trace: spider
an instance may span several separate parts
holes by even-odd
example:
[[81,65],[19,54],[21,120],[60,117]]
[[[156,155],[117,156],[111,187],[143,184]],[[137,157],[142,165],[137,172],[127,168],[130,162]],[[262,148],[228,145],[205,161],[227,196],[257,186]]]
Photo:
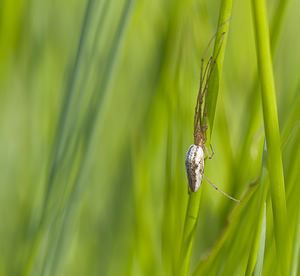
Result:
[[208,84],[224,41],[225,32],[222,33],[220,45],[216,53],[215,57],[211,56],[208,61],[204,69],[205,55],[210,45],[218,33],[221,28],[227,23],[227,21],[221,25],[219,29],[210,40],[205,50],[201,59],[200,78],[200,86],[198,94],[197,101],[195,109],[194,122],[194,143],[189,148],[187,152],[185,160],[185,164],[188,181],[189,188],[189,192],[196,192],[200,188],[202,181],[203,176],[207,181],[210,184],[218,191],[233,201],[241,202],[222,191],[209,180],[204,174],[205,150],[209,159],[213,158],[214,152],[212,147],[210,143],[212,154],[210,155],[207,148],[205,144],[207,140],[206,135],[207,127],[207,94]]

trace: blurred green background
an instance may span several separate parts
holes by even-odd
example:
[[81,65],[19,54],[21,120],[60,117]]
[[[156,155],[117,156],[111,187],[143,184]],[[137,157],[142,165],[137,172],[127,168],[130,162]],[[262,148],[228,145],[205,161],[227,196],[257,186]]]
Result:
[[[220,1],[200,0],[180,1],[168,0],[139,1],[127,0],[77,1],[5,0],[0,2],[0,160],[1,164],[0,185],[0,275],[171,275],[176,270],[188,197],[184,163],[185,154],[193,139],[193,117],[199,82],[201,56],[209,40],[216,31]],[[257,219],[264,206],[255,202],[258,183],[251,195],[249,186],[259,178],[261,172],[264,132],[257,72],[254,35],[250,1],[234,1],[230,24],[212,138],[215,156],[206,162],[206,174],[212,182],[227,193],[239,198],[250,197],[240,208],[204,182],[201,187],[202,191],[200,209],[191,264],[191,272],[200,263],[199,275],[245,275],[255,240],[260,241],[261,233],[265,233],[264,275],[274,275],[275,253],[271,202],[267,196],[266,215],[266,232],[260,229],[262,221]],[[271,28],[278,33],[278,42],[272,40],[274,47],[273,61],[281,135],[289,221],[290,236],[293,242],[291,258],[291,274],[298,275],[300,229],[299,222],[300,132],[299,128],[300,108],[300,43],[299,18],[300,4],[298,0],[282,1],[267,2]]]

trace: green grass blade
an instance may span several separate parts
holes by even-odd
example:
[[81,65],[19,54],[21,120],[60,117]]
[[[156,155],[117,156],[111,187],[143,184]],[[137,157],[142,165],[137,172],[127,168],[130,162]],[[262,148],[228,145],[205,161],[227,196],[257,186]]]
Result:
[[262,275],[263,264],[264,260],[265,241],[266,235],[266,207],[265,205],[264,210],[263,221],[261,229],[259,244],[259,248],[257,258],[257,260],[253,274],[254,276],[258,276]]
[[209,144],[213,126],[214,120],[217,101],[219,89],[219,84],[222,77],[222,73],[223,63],[228,35],[229,28],[231,15],[232,4],[232,0],[225,0],[221,2],[218,24],[218,28],[223,25],[227,20],[228,22],[222,28],[222,30],[217,34],[214,46],[213,56],[215,56],[219,50],[220,45],[222,37],[222,33],[225,32],[224,41],[217,60],[215,69],[210,80],[207,95],[207,105],[208,127],[208,140],[209,140],[207,144]]
[[265,1],[256,0],[252,0],[254,26],[256,41],[257,60],[261,85],[263,111],[264,123],[268,155],[268,168],[269,172],[272,202],[273,208],[276,243],[279,262],[283,275],[288,275],[288,253],[286,236],[286,223],[287,215],[285,193],[283,170],[282,160],[281,156],[280,139],[278,121],[275,89],[271,56],[270,47],[266,8]]
[[[195,193],[190,193],[186,213],[183,233],[179,263],[179,275],[186,275],[188,274],[196,227],[199,213],[199,209],[201,196],[201,190]],[[213,72],[209,85],[207,93],[208,125],[209,129],[208,134],[207,144],[210,145],[210,139],[214,118],[218,92],[219,86],[219,80],[221,79],[221,75],[226,44],[226,34],[225,39],[218,58],[215,69]],[[232,0],[226,0],[221,2],[218,25],[218,28],[231,17]],[[222,32],[219,32],[215,40],[214,49],[214,56],[220,47],[221,43]],[[229,22],[223,26],[225,32],[227,32],[229,27]]]
[[179,262],[181,263],[178,275],[188,275],[190,261],[193,245],[195,233],[196,226],[199,212],[200,201],[201,197],[201,189],[196,193],[190,193],[189,197],[186,216],[185,218],[184,231],[182,241],[180,257]]
[[296,219],[298,220],[296,225],[295,238],[294,242],[292,258],[291,267],[291,276],[294,276],[299,275],[300,266],[299,262],[300,256],[300,212],[298,207],[298,216]]
[[[256,233],[252,242],[252,246],[247,266],[246,275],[252,275],[256,265],[257,265],[258,259],[261,255],[261,243],[264,242],[265,244],[265,236],[263,241],[261,240],[263,233],[265,234],[266,230],[264,225],[265,221],[266,203],[267,193],[269,188],[268,181],[265,180],[268,178],[267,163],[267,155],[266,142],[264,142],[264,146],[262,164],[260,177],[260,181],[261,185],[259,190],[258,199],[258,205],[257,203],[258,208],[257,213],[258,211],[258,216],[257,220],[258,222],[256,228]],[[264,256],[262,254],[262,259]],[[264,251],[264,246],[263,249]]]
[[281,29],[281,28],[283,21],[285,13],[286,15],[286,11],[289,1],[290,0],[281,0],[283,1],[279,1],[272,19],[270,26],[270,35],[271,51],[273,54],[276,48]]
[[78,83],[80,71],[82,64],[84,60],[84,53],[86,49],[87,40],[89,32],[90,25],[92,20],[92,15],[96,0],[89,0],[86,5],[86,8],[79,40],[78,47],[76,55],[74,64],[70,74],[69,81],[67,86],[59,120],[54,140],[53,147],[53,155],[51,159],[51,166],[47,186],[47,190],[45,196],[45,201],[44,208],[46,208],[47,204],[52,188],[59,162],[62,157],[62,151],[66,144],[67,132],[68,132],[66,128],[67,124],[70,119],[70,115],[71,107],[75,97],[76,84]]
[[104,99],[107,95],[108,89],[114,75],[117,59],[119,56],[120,49],[125,30],[131,13],[134,0],[127,0],[125,3],[116,33],[114,38],[112,47],[110,52],[107,66],[106,75],[103,79],[103,83],[101,83],[101,88],[99,93],[102,96],[98,96],[96,102],[97,108],[92,115],[85,117],[91,121],[85,123],[89,127],[86,132],[82,129],[85,140],[84,144],[85,148],[82,158],[80,166],[78,169],[72,190],[64,210],[61,213],[61,219],[58,223],[58,229],[54,237],[54,245],[49,253],[51,258],[49,263],[46,264],[45,268],[48,273],[47,275],[55,275],[60,262],[60,256],[64,251],[64,247],[67,237],[68,230],[70,227],[72,216],[75,210],[78,206],[79,200],[82,198],[86,182],[85,183],[86,172],[87,168],[91,166],[91,159],[90,159],[92,150],[91,146],[95,139],[95,131],[103,103]]
[[260,184],[258,181],[256,184],[250,185],[248,189],[242,199],[241,203],[236,206],[233,210],[228,219],[228,223],[225,228],[223,232],[210,252],[205,259],[199,261],[197,266],[192,275],[207,275],[211,273],[213,269],[219,270],[219,268],[217,264],[219,257],[223,253],[223,249],[227,247],[227,246],[231,246],[231,242],[233,239],[236,240],[236,232],[240,232],[240,222],[243,217],[247,214],[249,207],[255,195]]

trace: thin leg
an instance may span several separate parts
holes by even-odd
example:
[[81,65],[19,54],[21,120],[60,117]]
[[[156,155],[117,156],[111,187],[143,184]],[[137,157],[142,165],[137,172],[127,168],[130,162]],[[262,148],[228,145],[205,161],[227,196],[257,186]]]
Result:
[[[204,85],[203,91],[202,93],[203,95],[206,94],[208,86],[209,81],[212,74],[214,68],[216,64],[217,59],[220,53],[222,46],[224,42],[225,32],[223,32],[222,35],[220,44],[218,49],[216,55],[211,62],[208,70]],[[204,83],[204,78],[203,81]]]
[[210,149],[211,147],[212,154],[210,155],[208,150],[206,146],[207,145],[204,145],[205,147],[206,152],[209,159],[213,159],[212,158],[214,155],[215,154],[211,144],[210,145]]
[[[210,70],[212,59],[212,57],[210,57],[210,58],[206,65],[205,70],[204,67],[204,61],[203,57],[201,60],[200,79],[200,86],[198,94],[197,101],[195,109],[194,124],[194,132],[197,128],[197,127],[199,123],[201,127],[202,125],[202,110],[201,112],[203,101],[203,97],[204,95],[202,89],[203,91],[203,82],[205,79]],[[204,72],[203,70],[204,68]]]
[[202,58],[203,59],[204,59],[207,52],[211,44],[217,35],[221,30],[226,23],[228,23],[229,20],[230,22],[231,17],[229,18],[225,21],[224,22],[217,30],[213,36],[211,38],[203,53]]
[[201,128],[204,129],[206,129],[207,125],[207,91],[210,78],[212,74],[214,68],[216,64],[217,59],[220,53],[222,46],[224,42],[225,32],[223,32],[222,35],[220,44],[215,56],[213,60],[210,62],[207,74],[206,73],[205,80],[203,76],[203,83],[204,87],[202,89],[202,93],[201,97],[203,98],[205,97],[204,109],[203,114],[203,123],[201,124]]
[[230,196],[221,190],[216,186],[204,175],[203,175],[205,179],[206,179],[208,183],[212,185],[214,189],[221,193],[230,199],[236,202],[241,202],[241,201],[234,198]]
[[213,149],[212,144],[210,144],[211,151],[212,151],[211,157],[210,160],[214,155],[215,153]]

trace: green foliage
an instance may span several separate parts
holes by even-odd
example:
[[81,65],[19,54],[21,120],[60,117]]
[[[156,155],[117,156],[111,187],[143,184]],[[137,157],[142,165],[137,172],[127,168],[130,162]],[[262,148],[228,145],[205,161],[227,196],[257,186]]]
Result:
[[259,74],[261,86],[262,102],[264,122],[264,126],[266,138],[268,162],[268,167],[270,182],[274,224],[275,237],[277,253],[277,257],[281,266],[276,268],[281,269],[282,275],[289,275],[289,252],[288,248],[290,235],[287,225],[287,216],[285,191],[280,137],[278,120],[276,98],[272,62],[271,58],[270,43],[268,27],[266,7],[264,1],[253,0],[252,3],[256,42],[257,55]]
[[[252,2],[224,0],[218,1],[174,0],[160,1],[109,0],[63,1],[1,1],[0,86],[1,137],[0,212],[2,220],[0,228],[0,275],[234,275],[299,275],[300,237],[300,170],[300,135],[299,52],[300,38],[297,34],[299,2],[287,0],[267,3],[256,0]],[[209,142],[213,145],[216,155],[205,163],[205,174],[218,188],[243,201],[238,204],[219,194],[204,181],[199,191],[189,196],[184,165],[185,154],[193,139],[193,116],[199,84],[200,59],[209,40],[219,27],[231,14],[231,19],[224,27],[225,39],[208,91]],[[217,51],[220,41],[220,32],[208,52],[208,56]]]

